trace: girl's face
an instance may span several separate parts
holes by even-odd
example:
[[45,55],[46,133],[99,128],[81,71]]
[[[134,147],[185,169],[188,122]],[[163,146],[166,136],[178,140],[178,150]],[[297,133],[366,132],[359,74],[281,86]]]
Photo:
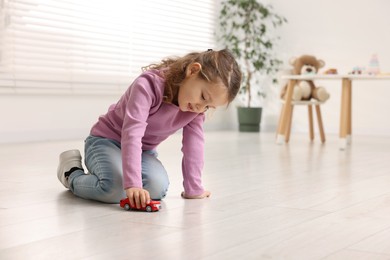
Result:
[[179,107],[181,111],[186,112],[202,113],[206,111],[210,108],[215,108],[227,104],[228,100],[228,90],[220,80],[216,83],[211,83],[201,78],[200,74],[201,72],[201,65],[198,63],[194,63],[189,65],[186,72],[186,76],[184,80],[180,86],[178,96],[178,101]]

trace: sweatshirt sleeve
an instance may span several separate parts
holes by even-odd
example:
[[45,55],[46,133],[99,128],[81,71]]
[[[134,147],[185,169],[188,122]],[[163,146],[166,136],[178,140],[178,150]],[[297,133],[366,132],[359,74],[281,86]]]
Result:
[[142,138],[144,136],[150,109],[156,101],[156,94],[152,89],[152,79],[145,77],[138,77],[133,83],[130,90],[124,113],[124,119],[122,128],[121,139],[122,160],[123,176],[123,188],[126,189],[132,187],[142,188],[141,164],[142,152]]
[[182,163],[183,183],[184,189],[186,194],[190,196],[194,196],[202,194],[204,191],[202,184],[201,176],[204,164],[204,141],[203,124],[206,116],[202,113],[196,117],[187,125],[183,129],[182,149],[183,155]]

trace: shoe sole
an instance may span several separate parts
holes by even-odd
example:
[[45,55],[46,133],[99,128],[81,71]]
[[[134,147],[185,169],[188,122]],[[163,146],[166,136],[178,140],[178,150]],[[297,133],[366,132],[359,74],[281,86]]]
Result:
[[82,158],[79,150],[70,150],[68,151],[62,152],[59,157],[59,164],[57,170],[57,176],[59,180],[64,186],[65,188],[69,188],[69,184],[66,178],[65,177],[65,172],[69,171],[71,168],[76,167],[82,168],[81,160]]

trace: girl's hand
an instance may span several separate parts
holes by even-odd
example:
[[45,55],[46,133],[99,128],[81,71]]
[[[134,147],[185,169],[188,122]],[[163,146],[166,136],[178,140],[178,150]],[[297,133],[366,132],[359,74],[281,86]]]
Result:
[[181,195],[183,198],[188,199],[203,199],[207,197],[210,197],[211,193],[208,191],[204,191],[201,195],[191,196],[186,195],[185,192],[182,192]]
[[139,209],[142,207],[146,207],[146,203],[150,203],[150,195],[148,191],[144,189],[140,188],[129,188],[127,189],[126,190],[126,194],[132,207]]

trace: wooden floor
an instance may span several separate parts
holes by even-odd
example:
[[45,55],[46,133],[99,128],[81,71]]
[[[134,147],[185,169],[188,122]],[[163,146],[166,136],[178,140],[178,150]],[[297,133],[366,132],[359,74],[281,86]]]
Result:
[[117,205],[108,205],[76,198],[59,183],[56,176],[58,155],[61,151],[74,148],[83,149],[83,140],[0,145],[0,259],[224,259],[300,259],[390,259],[390,138],[354,136],[353,144],[345,151],[339,151],[337,136],[329,136],[326,144],[322,145],[317,141],[310,143],[306,135],[293,134],[289,145],[275,145],[275,134],[258,134],[231,132],[208,132],[206,136],[206,162],[204,174],[204,185],[213,193],[211,198],[203,200],[184,200],[179,196],[182,191],[180,135],[172,136],[159,148],[160,158],[170,174],[171,186],[167,197],[163,202],[163,209],[157,213],[126,212]]

